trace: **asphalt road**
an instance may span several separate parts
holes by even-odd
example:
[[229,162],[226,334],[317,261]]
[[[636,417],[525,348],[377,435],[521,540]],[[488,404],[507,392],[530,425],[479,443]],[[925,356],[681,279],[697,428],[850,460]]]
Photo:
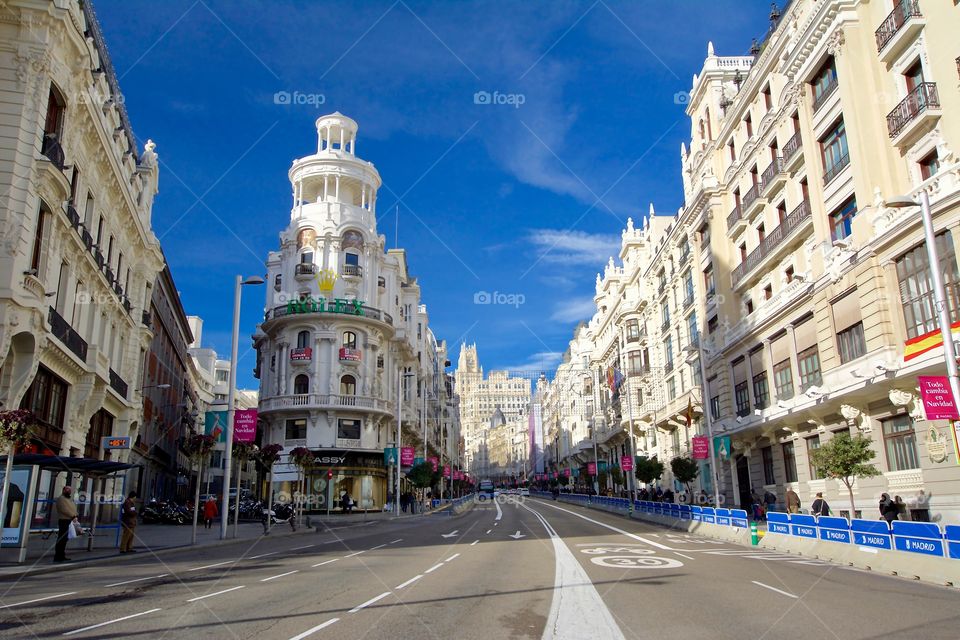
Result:
[[562,503],[524,498],[522,503],[485,504],[459,517],[439,516],[380,522],[365,526],[154,557],[144,552],[133,562],[96,566],[0,582],[0,638],[168,638],[191,637],[236,639],[405,638],[455,639],[540,638],[804,638],[960,638],[960,592],[948,589],[709,540]]

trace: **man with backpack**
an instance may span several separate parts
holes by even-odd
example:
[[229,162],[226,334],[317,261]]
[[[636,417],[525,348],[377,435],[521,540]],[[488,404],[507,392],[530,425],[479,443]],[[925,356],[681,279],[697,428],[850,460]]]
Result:
[[818,492],[811,506],[811,514],[817,516],[829,516],[831,512],[828,503],[823,498],[822,492]]

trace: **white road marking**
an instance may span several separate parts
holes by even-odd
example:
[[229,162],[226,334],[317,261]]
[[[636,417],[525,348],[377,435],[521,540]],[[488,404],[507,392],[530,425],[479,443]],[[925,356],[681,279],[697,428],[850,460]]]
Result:
[[693,560],[694,558],[691,556],[678,552],[673,552],[677,555],[680,556],[689,560]]
[[355,613],[368,606],[375,603],[380,600],[390,595],[393,593],[389,591],[381,594],[350,610],[349,613]]
[[367,550],[360,550],[362,551],[357,551],[352,553],[345,556],[343,557],[348,558],[353,557],[361,554],[365,552]]
[[290,550],[299,550],[309,548],[315,546],[314,544],[310,544],[306,545],[293,548]]
[[196,571],[205,569],[215,567],[234,562],[233,560],[229,560],[207,565],[193,568],[188,570],[188,572]]
[[486,532],[486,534],[490,534],[492,530],[493,529],[488,529]]
[[317,564],[312,565],[312,568],[314,568],[335,562],[340,559],[338,558],[328,560],[324,561]]
[[534,514],[544,527],[553,544],[555,559],[555,581],[550,611],[541,640],[563,640],[569,638],[603,637],[613,640],[625,640],[623,633],[588,575],[569,549],[543,515],[524,505],[520,506]]
[[64,593],[48,596],[43,597],[18,603],[8,604],[0,606],[0,609],[4,609],[12,607],[24,605],[33,603],[52,599],[66,596],[74,594],[78,592],[67,592]]
[[264,557],[265,557],[276,554],[278,552],[274,551],[276,552],[271,552],[249,557],[246,559],[258,559]]
[[457,553],[452,556],[446,559],[445,562],[449,562],[455,559],[460,556],[460,553]]
[[339,618],[333,618],[302,633],[298,635],[291,638],[290,640],[302,640],[306,638],[314,633],[327,627],[339,621]]
[[272,581],[272,580],[290,575],[298,572],[300,570],[295,570],[284,573],[259,580],[262,582]]
[[209,594],[197,597],[187,600],[187,602],[192,602],[220,595],[240,589],[245,588],[242,584],[241,586],[234,587],[216,592]]
[[442,562],[435,565],[423,573],[428,574],[434,571],[443,566]]
[[112,587],[119,586],[152,579],[156,579],[164,577],[169,574],[161,574],[159,575],[129,580],[105,585],[103,586],[108,587]]
[[398,539],[393,541],[392,541],[388,544],[393,544],[398,543],[402,541],[402,539]]
[[63,633],[64,636],[68,636],[87,631],[104,626],[149,614],[161,610],[159,607],[146,611],[126,616],[112,620]]
[[475,540],[468,546],[473,546],[477,544],[479,541],[480,540]]
[[386,544],[381,544],[369,549],[369,551],[377,550],[386,546]]
[[593,519],[566,509],[561,508],[545,502],[538,504],[562,511],[569,514],[603,527],[652,546],[663,550],[674,551],[671,547],[652,541],[618,528]]
[[499,524],[499,522],[495,522],[494,525],[494,526],[498,526]]
[[502,510],[498,501],[495,501],[494,503],[496,507],[497,515],[496,514],[495,520],[497,521],[501,520],[502,516]]
[[324,544],[332,544],[338,542],[340,542],[340,540],[331,540],[321,543]]
[[757,585],[789,597],[796,599],[799,597],[795,595],[787,592],[757,581],[751,581],[752,583]]
[[399,590],[409,585],[423,577],[423,574],[419,574],[412,578],[397,586],[395,590]]

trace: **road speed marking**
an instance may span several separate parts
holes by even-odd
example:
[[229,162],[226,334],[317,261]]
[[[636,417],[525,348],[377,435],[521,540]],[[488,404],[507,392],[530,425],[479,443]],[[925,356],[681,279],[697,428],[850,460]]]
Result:
[[594,555],[616,553],[630,553],[643,555],[656,553],[652,550],[639,547],[592,547],[594,548],[580,549],[581,553]]
[[591,562],[599,566],[614,568],[637,569],[657,569],[678,568],[684,566],[681,561],[670,558],[666,558],[651,556],[645,556],[631,555],[629,556],[604,556],[591,558]]

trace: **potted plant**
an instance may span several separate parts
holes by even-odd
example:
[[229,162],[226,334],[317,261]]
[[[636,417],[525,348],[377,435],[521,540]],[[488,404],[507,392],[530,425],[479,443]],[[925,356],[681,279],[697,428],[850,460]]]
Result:
[[14,457],[17,449],[23,447],[28,443],[33,432],[33,428],[36,423],[36,418],[31,411],[23,409],[0,411],[0,447],[6,448],[6,466],[2,485],[3,489],[0,498],[0,523],[4,523],[6,519],[6,510],[10,488],[11,477]]

